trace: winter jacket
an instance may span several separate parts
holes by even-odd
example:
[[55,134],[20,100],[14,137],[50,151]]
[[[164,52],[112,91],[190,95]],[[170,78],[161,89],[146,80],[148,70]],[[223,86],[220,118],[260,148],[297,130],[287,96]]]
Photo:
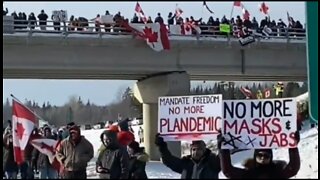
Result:
[[260,167],[256,167],[254,159],[247,159],[243,164],[245,169],[234,167],[232,166],[231,161],[230,154],[229,150],[221,150],[220,157],[221,161],[221,167],[223,172],[225,176],[229,178],[262,179],[278,178],[287,179],[296,175],[300,167],[300,160],[299,153],[297,148],[292,148],[294,149],[289,149],[289,153],[290,161],[288,165],[285,161],[281,161],[273,160],[271,164]]
[[18,168],[17,164],[14,159],[13,144],[12,142],[8,143],[7,140],[7,139],[9,135],[5,135],[3,139],[4,152],[3,159],[3,171],[7,171],[11,172],[15,171],[17,172],[18,170]]
[[48,15],[44,13],[42,13],[38,15],[38,18],[40,22],[39,21],[39,25],[46,25],[47,23]]
[[[96,162],[96,169],[98,173],[100,173],[100,178],[105,179],[128,179],[129,175],[129,156],[127,150],[124,146],[118,144],[116,133],[117,132],[111,132],[105,131],[101,134],[100,138],[102,139],[104,133],[105,134],[111,139],[113,139],[111,144],[107,145],[109,146],[103,145],[106,147],[102,149],[101,149]],[[104,172],[98,172],[99,167],[104,169]]]
[[143,152],[135,154],[131,158],[130,156],[129,163],[129,179],[147,179],[147,175],[145,170],[146,166],[146,162],[147,162],[149,158],[147,154]]
[[70,137],[63,140],[57,148],[56,157],[59,162],[64,166],[64,170],[69,171],[81,171],[86,170],[87,164],[93,157],[94,156],[94,152],[92,144],[83,136],[80,137],[80,141],[78,144],[74,145],[71,141]]
[[220,165],[219,157],[211,152],[208,148],[206,151],[203,158],[197,163],[193,161],[190,155],[180,158],[178,158],[172,155],[171,154],[168,149],[167,146],[160,146],[159,148],[162,160],[165,165],[175,172],[181,174],[181,179],[218,179],[218,175],[220,171],[221,170]]

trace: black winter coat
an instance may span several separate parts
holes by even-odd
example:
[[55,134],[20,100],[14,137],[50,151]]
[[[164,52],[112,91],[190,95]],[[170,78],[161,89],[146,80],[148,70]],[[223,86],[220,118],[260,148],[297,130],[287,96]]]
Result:
[[138,153],[131,157],[130,156],[129,163],[129,179],[148,179],[147,176],[145,169],[146,167],[146,163],[148,160],[148,155],[145,153]]
[[9,171],[11,172],[16,171],[16,172],[18,171],[18,167],[17,164],[14,159],[13,144],[11,141],[9,144],[4,144],[5,149],[4,147],[3,165],[3,170],[5,171]]
[[100,152],[98,158],[96,162],[96,169],[100,166],[107,171],[105,172],[107,173],[100,173],[100,178],[105,179],[128,179],[129,175],[129,156],[127,151],[124,147],[120,146],[116,146],[116,147],[104,149]]
[[171,155],[171,154],[166,146],[160,146],[160,151],[163,163],[172,170],[176,172],[181,174],[181,179],[218,179],[218,176],[221,169],[220,166],[220,161],[218,156],[214,154],[208,149],[207,148],[203,158],[197,163],[193,161],[190,155],[180,158]]

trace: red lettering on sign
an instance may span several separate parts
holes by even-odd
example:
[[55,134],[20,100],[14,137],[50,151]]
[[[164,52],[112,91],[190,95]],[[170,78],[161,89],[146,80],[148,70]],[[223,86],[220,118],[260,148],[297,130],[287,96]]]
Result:
[[[267,120],[263,118],[262,119],[262,134],[271,135],[271,131],[269,127],[270,127],[269,124],[271,120],[271,118],[267,119]],[[267,131],[268,132],[265,131],[266,129]]]
[[252,120],[252,124],[253,126],[259,128],[255,131],[254,129],[251,129],[251,133],[254,134],[260,134],[261,132],[261,127],[259,123],[261,122],[261,120],[257,118]]
[[185,118],[175,118],[174,120],[166,119],[160,119],[160,130],[163,134],[163,129],[167,129],[167,133],[176,132],[203,132],[209,131],[213,132],[217,132],[218,130],[218,121],[221,120],[221,117],[194,117],[189,117]]
[[160,121],[160,133],[163,132],[163,127],[166,126],[167,126],[169,119],[167,119],[161,118]]
[[246,120],[243,120],[240,126],[238,134],[242,134],[242,130],[246,130],[248,135],[249,133],[250,135],[250,131],[247,123]]
[[264,136],[264,141],[260,141],[259,143],[261,147],[266,147],[267,146],[267,142],[268,138],[269,135],[261,135],[259,136]]
[[[224,121],[224,129],[223,127],[224,131],[223,133],[226,134],[226,132],[234,132],[236,135],[238,131],[237,124],[237,120],[233,121],[230,125],[228,121]],[[233,131],[230,131],[231,130]]]
[[269,145],[270,148],[273,144],[273,143],[277,143],[276,144],[279,148],[281,144],[280,141],[276,135],[273,135],[273,136]]
[[293,132],[289,134],[289,140],[292,142],[289,142],[289,146],[292,147],[296,147],[297,145],[297,143],[295,137],[295,133]]
[[282,131],[280,123],[280,119],[279,118],[275,118],[272,120],[272,124],[276,127],[277,127],[277,129],[276,131],[273,127],[272,132],[272,133],[277,134],[278,134]]
[[288,143],[287,134],[283,133],[281,133],[280,136],[281,147],[284,147],[288,145]]

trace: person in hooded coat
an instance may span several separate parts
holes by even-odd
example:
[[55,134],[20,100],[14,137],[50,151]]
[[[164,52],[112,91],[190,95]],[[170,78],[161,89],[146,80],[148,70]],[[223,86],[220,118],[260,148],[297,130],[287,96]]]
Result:
[[[273,154],[272,149],[255,149],[253,159],[247,159],[242,166],[246,167],[244,169],[232,166],[231,161],[230,154],[230,150],[226,149],[221,150],[221,145],[223,141],[223,138],[220,134],[218,137],[218,147],[220,151],[220,160],[222,171],[227,178],[263,179],[274,179],[272,178],[288,179],[296,175],[300,168],[300,158],[298,148],[289,148],[289,155],[290,161],[288,164],[284,161],[276,160],[273,159]],[[300,134],[296,133],[296,141],[299,142],[299,135]]]
[[218,179],[218,175],[221,169],[220,164],[219,157],[215,154],[211,152],[208,148],[207,150],[205,142],[201,140],[197,141],[192,141],[190,151],[190,155],[180,158],[173,156],[168,149],[167,144],[159,134],[157,134],[155,139],[155,143],[159,148],[160,153],[163,163],[173,171],[177,173],[181,174],[181,179]]
[[69,128],[70,133],[69,137],[61,141],[62,142],[58,145],[56,153],[56,157],[59,162],[63,168],[63,172],[61,172],[61,176],[65,179],[86,179],[87,177],[86,170],[88,162],[92,159],[94,155],[94,151],[93,146],[85,137],[81,135],[80,128],[79,126],[75,125]]
[[129,144],[128,148],[129,156],[130,156],[129,163],[129,179],[148,179],[147,176],[145,168],[146,168],[146,163],[148,162],[149,156],[144,152],[144,148],[140,147],[138,142],[134,141],[133,142]]
[[13,144],[12,133],[10,132],[8,132],[8,128],[6,128],[5,132],[3,135],[3,145],[4,149],[3,162],[3,172],[5,172],[5,177],[8,179],[17,179],[18,167],[18,166],[14,159],[14,151]]
[[96,172],[101,174],[98,176],[102,179],[128,179],[129,175],[129,156],[127,150],[124,146],[119,145],[116,132],[110,130],[106,130],[101,134],[100,138],[105,148],[100,151],[96,163]]

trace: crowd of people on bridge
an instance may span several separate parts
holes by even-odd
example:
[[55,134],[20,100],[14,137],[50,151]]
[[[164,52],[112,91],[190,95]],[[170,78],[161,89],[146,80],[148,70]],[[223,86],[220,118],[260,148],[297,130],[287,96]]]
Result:
[[[287,25],[282,19],[274,20],[267,16],[259,22],[258,22],[254,16],[251,20],[248,18],[242,18],[239,16],[229,19],[224,15],[220,20],[217,16],[216,20],[211,15],[206,23],[202,18],[197,20],[192,16],[183,18],[175,13],[170,12],[167,17],[167,21],[163,20],[165,19],[159,11],[154,21],[150,15],[146,22],[149,23],[166,23],[170,28],[170,25],[199,26],[201,30],[201,35],[223,35],[226,33],[219,32],[219,24],[227,24],[232,26],[231,33],[235,36],[241,36],[249,32],[256,32],[267,36],[271,34],[278,36],[287,36],[286,28],[290,35],[288,36],[294,36],[298,37],[305,36],[305,29],[299,20],[295,20],[289,16]],[[54,30],[59,31],[63,30],[59,27],[68,26],[64,28],[68,31],[85,31],[94,30],[98,32],[106,31],[107,32],[131,32],[123,26],[123,22],[139,23],[143,24],[145,22],[143,18],[138,17],[135,12],[131,20],[121,15],[120,11],[113,16],[114,23],[110,24],[101,22],[101,15],[99,13],[95,18],[91,19],[94,23],[94,27],[91,27],[88,19],[84,17],[77,18],[71,15],[68,24],[63,20],[57,20],[52,15],[50,20],[53,20]],[[27,17],[24,12],[19,12],[18,14],[14,11],[11,15],[14,19],[15,29],[24,29],[28,28],[33,29],[37,26],[39,26],[41,30],[46,30],[47,24],[49,17],[44,10],[41,10],[40,14],[36,17],[33,12]],[[7,8],[2,12],[5,17],[9,12]],[[193,29],[191,34],[197,34],[197,30]],[[107,10],[104,15],[111,15],[109,11]]]

